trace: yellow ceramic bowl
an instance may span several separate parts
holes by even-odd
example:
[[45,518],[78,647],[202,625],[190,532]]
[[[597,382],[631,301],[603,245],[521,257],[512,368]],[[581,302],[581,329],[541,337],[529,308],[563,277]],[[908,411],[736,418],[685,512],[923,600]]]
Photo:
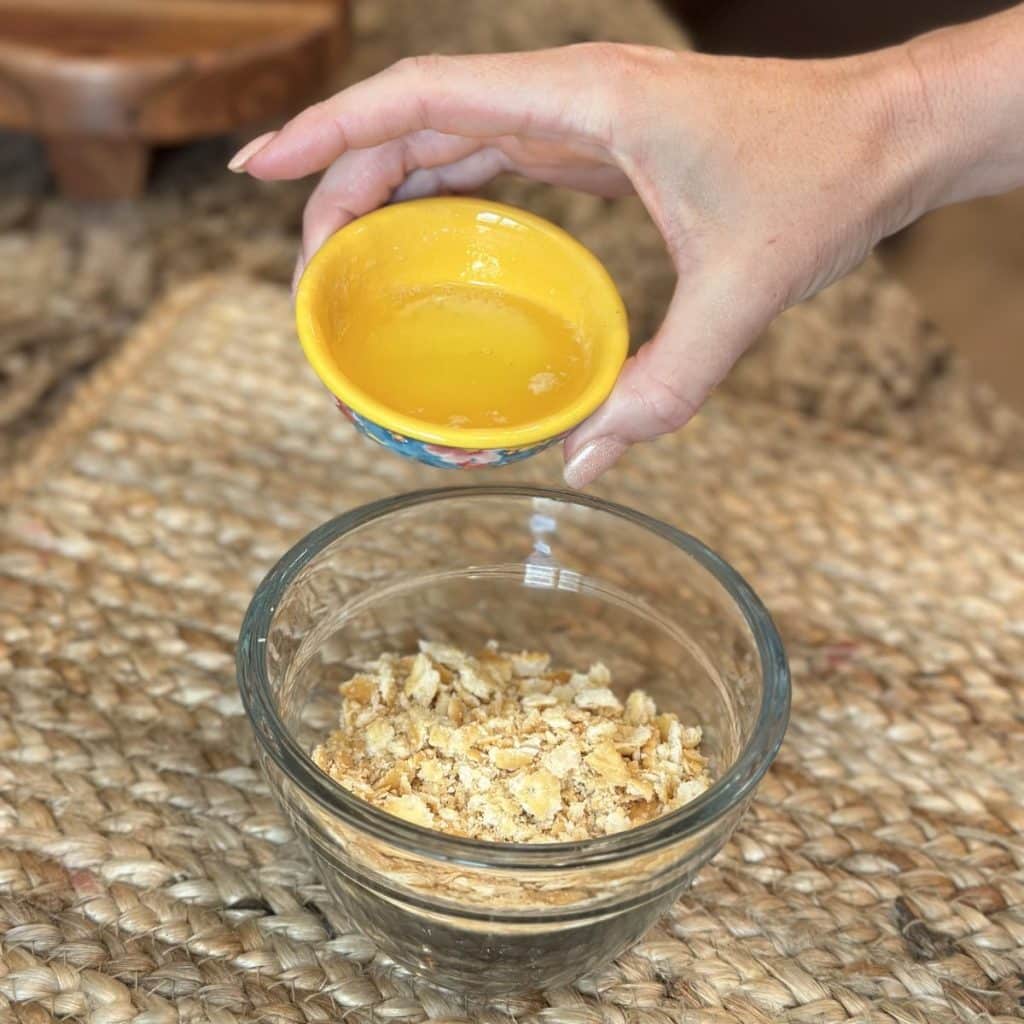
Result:
[[306,356],[343,411],[363,433],[396,452],[439,467],[496,465],[521,459],[553,444],[599,407],[611,391],[628,351],[626,310],[607,271],[589,251],[561,229],[531,213],[479,198],[433,198],[391,205],[359,218],[329,239],[307,266],[296,293],[297,330]]

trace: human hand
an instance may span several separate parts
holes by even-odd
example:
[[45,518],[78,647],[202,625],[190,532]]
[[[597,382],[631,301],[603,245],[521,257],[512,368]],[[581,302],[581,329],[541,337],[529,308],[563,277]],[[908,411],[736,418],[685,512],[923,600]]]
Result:
[[229,165],[264,180],[291,179],[326,170],[305,209],[300,267],[335,230],[386,202],[445,192],[473,191],[504,171],[609,197],[638,193],[665,240],[679,277],[665,320],[657,333],[625,366],[608,401],[565,441],[567,483],[582,488],[612,465],[631,445],[677,429],[687,422],[742,353],[780,311],[820,290],[860,262],[878,240],[957,194],[961,137],[936,131],[935,112],[920,63],[906,47],[840,60],[792,61],[712,57],[643,47],[586,44],[532,53],[408,59],[306,110],[280,129],[250,142]]

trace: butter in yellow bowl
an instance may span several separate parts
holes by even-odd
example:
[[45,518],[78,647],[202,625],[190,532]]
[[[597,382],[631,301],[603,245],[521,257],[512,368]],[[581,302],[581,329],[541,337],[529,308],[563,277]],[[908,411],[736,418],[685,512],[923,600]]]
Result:
[[304,271],[296,293],[297,331],[307,359],[357,429],[392,451],[437,467],[458,468],[501,465],[528,457],[557,442],[601,404],[611,391],[628,351],[627,313],[612,280],[597,258],[563,230],[531,213],[483,199],[442,197],[405,202],[378,209],[340,230],[323,245]]

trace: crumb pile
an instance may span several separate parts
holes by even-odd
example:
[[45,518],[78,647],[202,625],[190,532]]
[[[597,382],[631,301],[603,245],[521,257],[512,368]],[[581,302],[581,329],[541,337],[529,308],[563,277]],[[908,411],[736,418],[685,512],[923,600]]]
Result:
[[651,697],[636,689],[623,702],[613,693],[608,669],[597,663],[585,673],[550,668],[550,657],[542,653],[503,653],[492,643],[477,656],[440,644],[421,642],[419,653],[409,656],[383,655],[342,685],[341,727],[313,752],[316,765],[350,792],[385,811],[416,824],[455,835],[493,841],[528,843],[576,841],[624,831],[679,807],[705,792],[711,781],[700,749],[701,727],[683,726],[674,714],[659,713]]

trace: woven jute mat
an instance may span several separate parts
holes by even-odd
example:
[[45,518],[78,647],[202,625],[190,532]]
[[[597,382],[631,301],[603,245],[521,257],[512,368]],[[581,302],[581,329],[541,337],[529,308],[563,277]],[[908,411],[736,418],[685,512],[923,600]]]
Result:
[[615,965],[574,987],[473,1011],[395,969],[329,905],[258,774],[234,679],[233,649],[243,611],[260,576],[304,531],[359,502],[420,486],[499,480],[558,481],[557,454],[479,477],[428,470],[387,454],[353,435],[301,359],[284,288],[218,277],[176,291],[84,389],[29,462],[7,479],[0,557],[0,998],[4,1019],[130,1021],[520,1020],[548,1024],[763,1024],[767,1022],[1007,1022],[1020,1020],[1024,985],[1024,475],[849,433],[756,403],[719,395],[684,433],[633,452],[598,490],[700,535],[747,575],[775,615],[791,654],[796,698],[789,737],[738,832],[668,917]]

